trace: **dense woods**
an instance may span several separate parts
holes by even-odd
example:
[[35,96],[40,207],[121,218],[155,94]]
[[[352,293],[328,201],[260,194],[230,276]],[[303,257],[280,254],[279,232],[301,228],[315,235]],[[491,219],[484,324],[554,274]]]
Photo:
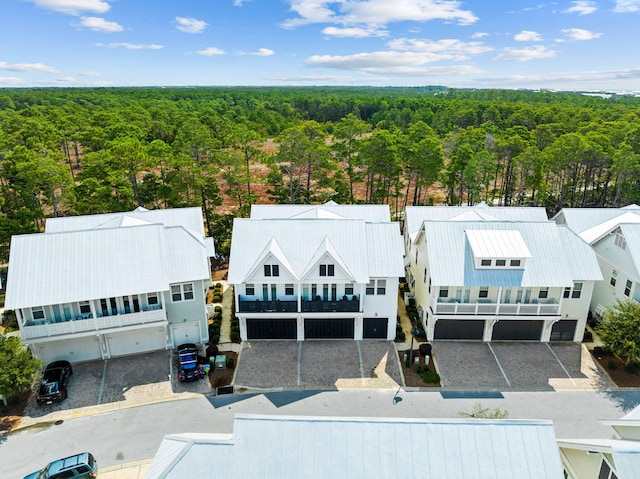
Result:
[[388,203],[394,213],[408,205],[488,203],[492,204],[545,206],[551,215],[562,207],[618,207],[640,200],[640,99],[629,96],[596,97],[572,93],[488,90],[454,90],[436,87],[412,88],[264,88],[0,89],[0,262],[7,260],[10,235],[42,231],[45,217],[130,210],[139,205],[149,208],[202,206],[208,233],[216,238],[219,252],[227,252],[233,216],[244,216],[253,202],[306,203],[326,201]]

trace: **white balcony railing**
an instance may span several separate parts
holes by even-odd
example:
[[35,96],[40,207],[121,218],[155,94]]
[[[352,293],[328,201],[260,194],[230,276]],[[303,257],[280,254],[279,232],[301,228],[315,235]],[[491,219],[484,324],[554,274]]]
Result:
[[525,304],[521,303],[515,304],[491,303],[445,303],[437,302],[435,314],[456,315],[486,315],[509,316],[549,316],[558,315],[560,307],[558,303],[535,303]]
[[47,323],[22,327],[22,335],[23,339],[31,339],[69,334],[90,331],[96,331],[121,327],[139,324],[166,321],[166,312],[163,308],[155,310],[95,318],[71,320],[62,322],[52,323]]

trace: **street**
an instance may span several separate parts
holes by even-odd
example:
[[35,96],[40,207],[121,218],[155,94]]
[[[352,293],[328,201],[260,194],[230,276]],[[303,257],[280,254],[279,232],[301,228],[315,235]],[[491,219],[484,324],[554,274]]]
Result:
[[189,399],[161,403],[120,410],[113,412],[67,420],[61,424],[36,427],[0,438],[0,477],[9,479],[14,478],[20,479],[28,473],[38,469],[51,460],[85,450],[94,453],[101,468],[153,458],[165,434],[183,432],[209,432],[232,433],[233,415],[239,413],[293,415],[458,418],[461,411],[468,411],[478,402],[484,407],[497,408],[508,411],[510,418],[553,419],[557,438],[608,438],[612,431],[597,420],[619,418],[640,403],[640,391],[505,392],[502,398],[479,398],[446,399],[438,392],[411,392],[376,389],[372,390],[302,391]]

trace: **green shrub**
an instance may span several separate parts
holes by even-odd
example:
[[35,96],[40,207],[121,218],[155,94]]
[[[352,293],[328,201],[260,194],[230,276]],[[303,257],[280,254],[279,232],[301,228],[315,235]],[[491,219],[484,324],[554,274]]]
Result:
[[612,370],[616,369],[617,366],[615,362],[611,360],[610,359],[607,363],[607,368]]
[[215,344],[217,344],[219,342],[219,338],[220,338],[219,334],[214,334],[216,335],[210,335],[210,343]]
[[585,329],[583,339],[583,341],[591,341],[593,340],[593,336],[591,331],[587,329]]
[[215,321],[221,321],[222,317],[222,312],[214,312],[213,319]]
[[230,357],[229,356],[226,360],[226,367],[230,369],[233,369],[235,364],[235,362],[234,358]]
[[213,296],[213,302],[216,303],[220,303],[222,300],[222,298],[220,294],[216,292]]
[[219,290],[222,289],[222,283],[218,283],[220,282],[216,283],[215,282],[214,288]]
[[232,330],[230,334],[231,341],[235,342],[240,340],[240,335],[239,331]]
[[221,314],[222,310],[222,307],[220,305],[216,305],[214,308],[214,312],[220,312]]
[[440,378],[439,374],[434,371],[427,369],[428,370],[421,372],[420,376],[423,381],[428,384],[433,384],[440,383]]
[[625,371],[626,371],[631,374],[636,375],[638,375],[639,370],[640,370],[637,364],[635,363],[631,363],[626,365],[625,366]]
[[396,333],[396,340],[400,341],[404,341],[406,337],[405,333],[401,330]]

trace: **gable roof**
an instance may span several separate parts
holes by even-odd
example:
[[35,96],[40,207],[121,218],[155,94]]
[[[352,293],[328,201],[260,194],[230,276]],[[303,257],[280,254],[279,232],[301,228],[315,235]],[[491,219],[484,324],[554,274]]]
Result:
[[[601,279],[601,275],[594,252],[587,248],[581,248],[574,250],[560,246],[561,241],[566,241],[566,236],[559,233],[559,227],[552,222],[483,221],[479,222],[425,221],[421,231],[428,245],[427,250],[433,284],[445,286],[472,286],[571,287],[574,280],[592,280]],[[524,269],[476,269],[470,245],[466,235],[468,230],[505,231],[518,231],[531,256],[526,261]],[[581,265],[574,269],[570,266],[573,261]],[[579,277],[572,276],[577,272],[581,273]]]
[[[8,309],[57,304],[158,291],[169,291],[169,284],[210,278],[207,258],[211,255],[213,244],[210,238],[199,237],[191,231],[179,225],[168,225],[146,222],[134,217],[134,221],[130,223],[126,214],[100,215],[99,221],[81,219],[90,217],[77,217],[68,223],[54,220],[52,229],[61,231],[38,234],[12,236],[11,242],[6,303]],[[94,227],[76,231],[67,229],[70,225]],[[178,218],[179,212],[174,211],[169,217]],[[106,227],[105,223],[110,223],[111,227]]]
[[638,271],[640,272],[640,224],[637,223],[633,224],[620,224],[620,230],[625,239],[627,248]]
[[241,414],[235,416],[233,434],[181,434],[165,436],[148,471],[147,479],[175,477],[207,477],[214,469],[217,475],[230,479],[249,477],[259,479],[283,478],[316,479],[343,477],[379,479],[399,476],[431,478],[453,477],[469,479],[495,477],[506,479],[541,479],[562,477],[562,468],[554,430],[551,421],[527,420],[431,419],[262,416]]
[[[570,229],[581,236],[587,242],[592,243],[594,239],[602,236],[601,229],[607,232],[616,227],[616,225],[625,221],[616,221],[616,218],[623,216],[628,219],[634,216],[640,217],[640,205],[632,204],[621,208],[563,208],[551,218],[552,220],[560,224],[565,224]],[[586,237],[581,234],[586,231],[591,230]],[[608,226],[601,226],[605,224],[606,222]]]
[[474,221],[478,220],[485,221],[499,221],[503,220],[518,221],[549,221],[544,207],[511,207],[489,206],[483,201],[472,206],[410,206],[405,208],[405,218],[404,235],[409,234],[410,240],[414,241],[424,221],[437,220]]
[[253,219],[303,218],[330,219],[360,219],[369,222],[389,222],[391,218],[388,205],[373,205],[369,204],[345,205],[340,205],[332,201],[320,205],[263,205],[255,204],[251,206],[251,212],[250,217]]

